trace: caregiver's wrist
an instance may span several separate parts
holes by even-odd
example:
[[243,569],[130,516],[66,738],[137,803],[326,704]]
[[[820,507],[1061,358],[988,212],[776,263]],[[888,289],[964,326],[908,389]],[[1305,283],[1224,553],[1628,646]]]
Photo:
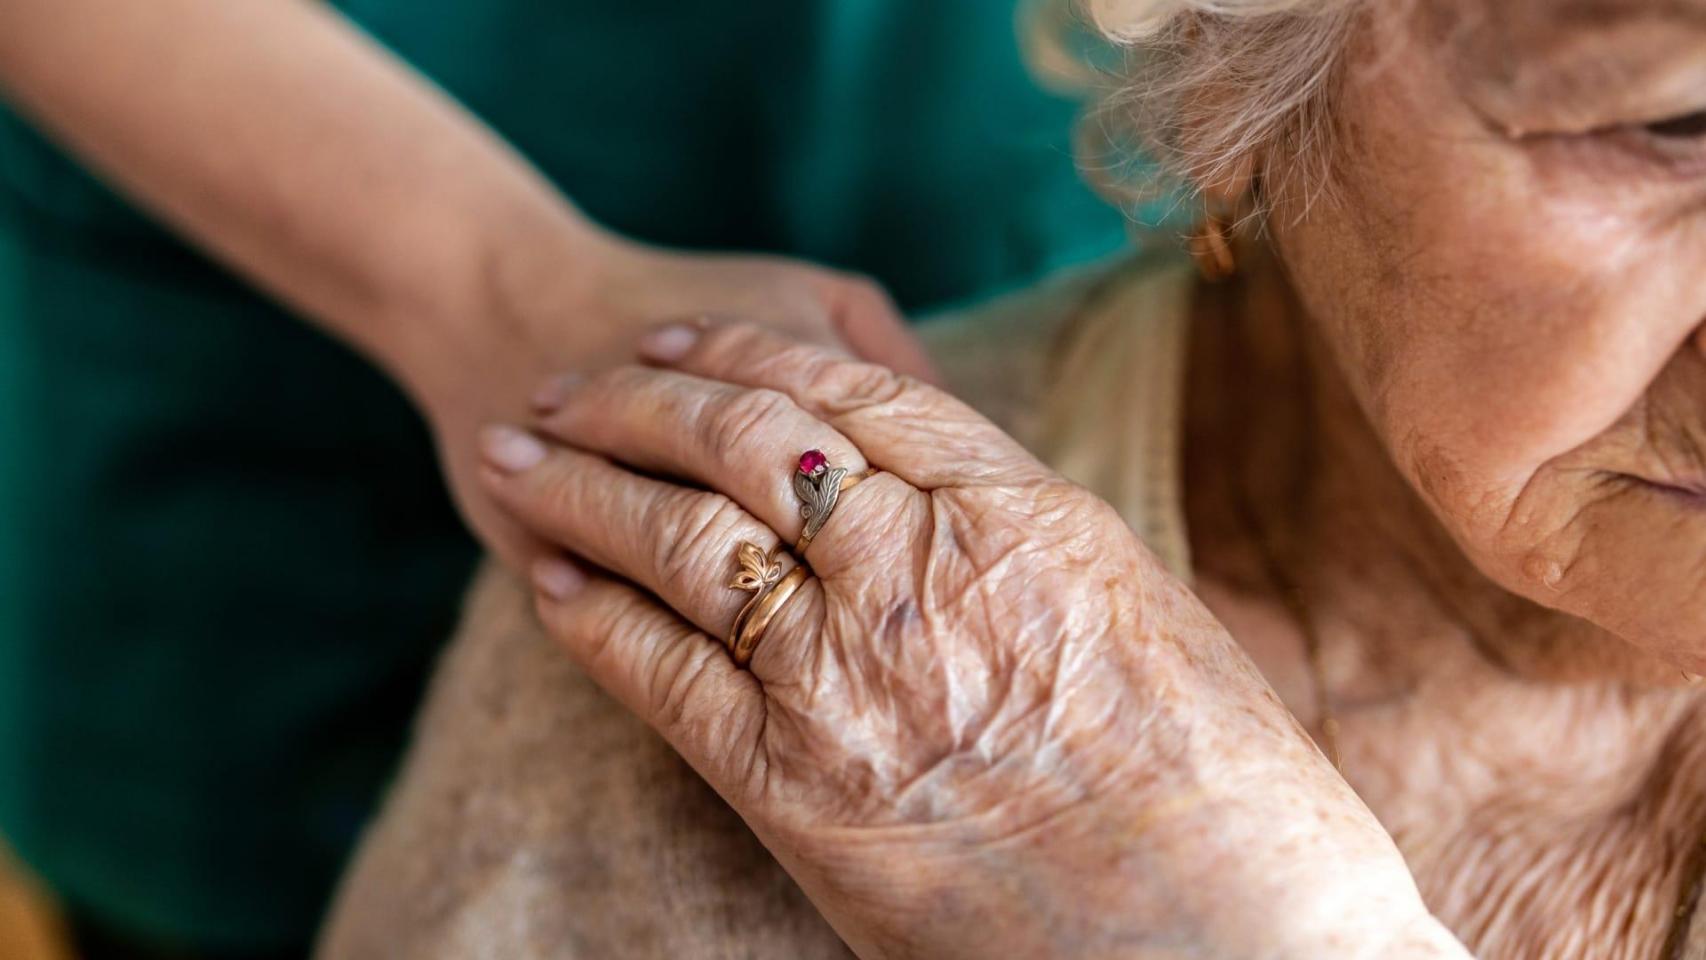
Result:
[[532,388],[537,378],[572,366],[584,351],[578,345],[597,343],[602,324],[597,299],[605,276],[631,257],[632,245],[566,210],[553,215],[521,214],[471,248],[465,262],[453,265],[437,287],[443,292],[431,302],[402,306],[413,315],[389,317],[383,326],[392,333],[379,360],[428,412],[443,403],[459,403],[470,384],[491,387],[494,379],[525,378],[509,385],[521,392]]

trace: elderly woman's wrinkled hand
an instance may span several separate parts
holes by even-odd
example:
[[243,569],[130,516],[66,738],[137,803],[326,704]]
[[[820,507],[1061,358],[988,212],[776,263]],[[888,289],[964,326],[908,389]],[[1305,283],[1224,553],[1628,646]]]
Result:
[[[1152,558],[1110,507],[1045,467],[965,405],[903,376],[749,326],[667,327],[649,341],[654,367],[629,366],[567,385],[533,432],[502,426],[486,432],[486,484],[497,501],[526,527],[579,559],[535,568],[539,614],[549,630],[599,683],[659,731],[749,824],[861,957],[1115,956],[1282,957],[1465,956],[1426,911],[1390,839],[1298,727],[1221,626]],[[723,641],[754,594],[733,587],[741,552],[791,566],[779,550],[804,532],[793,475],[807,450],[865,480],[845,490],[803,556],[813,575],[766,625],[748,669],[739,668]],[[781,568],[748,572],[756,584],[773,580]]]
[[[850,275],[774,257],[686,254],[644,247],[600,233],[566,257],[557,249],[543,250],[509,275],[494,279],[502,306],[472,319],[461,336],[419,335],[416,349],[399,351],[390,361],[421,406],[436,435],[447,480],[466,520],[485,545],[507,563],[522,569],[543,547],[492,505],[478,484],[477,434],[483,423],[525,415],[540,376],[566,369],[593,371],[632,358],[635,340],[663,320],[706,314],[764,324],[817,342],[842,344],[861,356],[927,376],[930,364],[880,287]],[[565,258],[578,265],[576,270],[563,269]]]

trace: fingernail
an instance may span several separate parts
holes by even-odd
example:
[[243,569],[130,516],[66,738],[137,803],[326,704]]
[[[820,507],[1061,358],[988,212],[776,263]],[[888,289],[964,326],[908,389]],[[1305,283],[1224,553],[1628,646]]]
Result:
[[550,378],[536,390],[530,401],[533,412],[542,415],[549,414],[561,408],[574,389],[584,382],[585,378],[581,373],[569,372]]
[[691,350],[701,336],[701,331],[691,326],[677,324],[664,327],[647,334],[640,342],[639,347],[640,353],[648,359],[661,362],[674,362],[679,360]]
[[480,444],[484,457],[494,467],[506,473],[514,473],[533,468],[545,458],[547,451],[543,444],[529,433],[507,425],[493,425],[482,429]]
[[586,583],[586,575],[563,558],[547,557],[536,560],[531,569],[531,580],[536,590],[554,600],[561,601],[578,592]]

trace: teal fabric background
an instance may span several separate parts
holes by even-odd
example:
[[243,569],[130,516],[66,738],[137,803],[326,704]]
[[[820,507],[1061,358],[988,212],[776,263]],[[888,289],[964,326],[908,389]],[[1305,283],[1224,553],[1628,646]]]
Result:
[[[299,948],[311,933],[333,880],[403,742],[408,718],[476,555],[443,494],[426,432],[397,391],[350,354],[254,294],[109,193],[11,116],[0,116],[0,832],[82,912],[157,940],[206,948]],[[1039,93],[1018,58],[1012,6],[995,0],[667,0],[646,4],[559,0],[349,0],[349,15],[492,123],[599,222],[642,239],[683,247],[773,250],[873,273],[914,310],[990,292],[1120,247],[1126,224],[1079,184],[1068,143],[1077,105]]]

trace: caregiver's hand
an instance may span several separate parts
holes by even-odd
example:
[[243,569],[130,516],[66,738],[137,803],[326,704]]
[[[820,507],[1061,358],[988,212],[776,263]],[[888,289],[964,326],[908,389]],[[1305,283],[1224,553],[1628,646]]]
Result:
[[590,222],[500,138],[349,22],[330,4],[300,2],[233,4],[215,0],[167,0],[115,5],[105,0],[20,0],[0,5],[0,95],[130,196],[207,251],[381,366],[406,388],[434,426],[456,499],[484,542],[513,565],[524,566],[538,547],[482,497],[474,481],[475,433],[480,423],[525,415],[528,393],[544,373],[593,367],[630,355],[636,333],[656,322],[710,313],[767,323],[825,342],[841,339],[861,354],[916,373],[925,361],[881,292],[859,279],[778,259],[668,254],[619,240]]
[[519,570],[540,554],[540,545],[495,508],[476,483],[477,431],[483,423],[526,416],[530,398],[547,372],[600,369],[633,357],[638,337],[664,320],[719,316],[758,322],[817,343],[843,344],[864,357],[921,376],[929,376],[929,361],[881,289],[858,277],[771,257],[680,254],[651,249],[589,229],[575,246],[555,258],[530,258],[532,269],[503,279],[494,315],[472,317],[460,336],[441,337],[391,360],[433,425],[447,476],[461,509],[483,541]]
[[[486,480],[493,497],[530,528],[615,577],[545,561],[534,571],[539,611],[549,630],[597,681],[661,733],[748,822],[861,957],[1056,957],[1394,958],[1467,956],[1426,911],[1390,839],[1278,702],[1224,629],[1154,561],[1109,507],[1040,464],[974,412],[934,388],[752,326],[670,327],[648,340],[649,357],[670,369],[623,367],[564,388],[536,434],[499,426],[488,432]],[[806,553],[814,573],[766,628],[748,671],[736,667],[721,641],[749,594],[730,588],[739,544],[793,542],[803,528],[791,477],[802,451],[816,449],[856,473],[868,464],[881,471],[846,491]]]

